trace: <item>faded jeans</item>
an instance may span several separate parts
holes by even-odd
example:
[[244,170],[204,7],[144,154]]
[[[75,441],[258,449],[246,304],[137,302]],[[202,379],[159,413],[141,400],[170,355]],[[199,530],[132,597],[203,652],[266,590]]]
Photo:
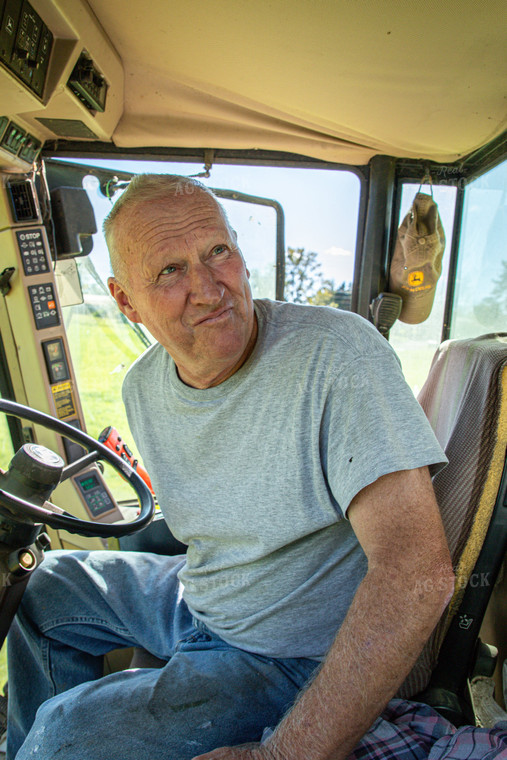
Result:
[[[187,760],[216,747],[260,740],[264,727],[276,725],[319,663],[304,658],[272,659],[243,651],[226,643],[193,618],[182,598],[177,573],[185,559],[132,552],[72,552],[50,551],[30,581],[8,640],[9,672],[9,713],[7,758],[54,760]],[[103,655],[114,648],[140,646],[168,663],[161,669],[130,669],[103,677]]]

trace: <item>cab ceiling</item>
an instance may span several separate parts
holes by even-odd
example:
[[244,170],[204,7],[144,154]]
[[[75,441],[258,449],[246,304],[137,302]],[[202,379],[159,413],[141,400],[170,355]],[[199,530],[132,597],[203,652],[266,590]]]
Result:
[[364,164],[375,154],[421,158],[444,162],[455,161],[481,147],[504,131],[507,119],[505,0],[426,0],[370,0],[366,2],[337,0],[172,0],[88,0],[91,7],[123,63],[125,87],[124,111],[111,138],[118,147],[151,146],[276,150],[294,152],[330,161]]

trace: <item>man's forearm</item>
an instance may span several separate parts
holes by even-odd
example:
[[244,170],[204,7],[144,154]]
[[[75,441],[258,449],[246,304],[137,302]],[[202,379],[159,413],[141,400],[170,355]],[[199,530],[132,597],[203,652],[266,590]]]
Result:
[[275,758],[282,760],[340,760],[348,755],[395,693],[410,670],[445,607],[452,589],[451,572],[444,561],[441,567],[433,568],[425,575],[413,570],[378,567],[369,572],[359,587],[350,610],[330,651],[318,674],[274,733],[266,747]]

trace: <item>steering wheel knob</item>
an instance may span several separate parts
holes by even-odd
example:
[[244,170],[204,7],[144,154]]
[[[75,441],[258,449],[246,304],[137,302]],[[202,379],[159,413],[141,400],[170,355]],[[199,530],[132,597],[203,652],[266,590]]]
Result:
[[26,443],[16,453],[10,463],[8,475],[16,472],[17,478],[26,483],[29,487],[45,491],[48,487],[56,487],[60,479],[62,471],[64,467],[64,461],[60,456],[51,450],[41,445],[33,443]]

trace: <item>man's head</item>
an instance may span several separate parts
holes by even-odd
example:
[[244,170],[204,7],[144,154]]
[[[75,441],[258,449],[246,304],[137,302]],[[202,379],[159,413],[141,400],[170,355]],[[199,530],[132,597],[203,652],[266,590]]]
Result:
[[143,323],[174,359],[182,381],[201,389],[222,382],[242,365],[253,349],[256,337],[256,322],[246,266],[224,212],[211,191],[195,180],[169,175],[139,175],[131,183],[114,207],[103,225],[114,275],[108,282],[110,290],[122,312],[132,321]]

